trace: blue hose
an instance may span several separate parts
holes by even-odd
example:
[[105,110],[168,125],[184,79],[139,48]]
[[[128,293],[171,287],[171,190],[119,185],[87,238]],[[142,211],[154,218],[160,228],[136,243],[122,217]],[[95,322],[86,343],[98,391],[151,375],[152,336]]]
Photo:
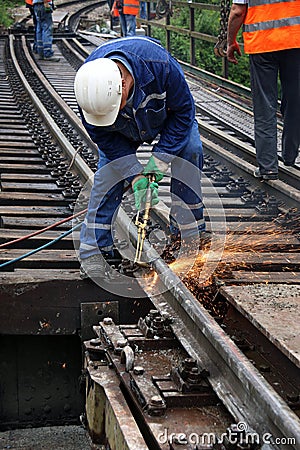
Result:
[[53,240],[36,249],[34,249],[14,259],[1,264],[0,265],[0,269],[7,266],[15,263],[44,249],[48,247],[62,239],[73,232],[75,230],[81,226],[81,223],[79,223],[76,225],[71,229],[65,232],[64,233]]

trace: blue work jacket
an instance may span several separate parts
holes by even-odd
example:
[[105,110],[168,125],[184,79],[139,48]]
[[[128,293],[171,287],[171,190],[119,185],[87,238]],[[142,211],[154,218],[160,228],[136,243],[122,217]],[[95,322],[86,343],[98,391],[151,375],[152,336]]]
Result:
[[92,140],[96,143],[107,159],[111,161],[124,156],[128,156],[124,168],[124,158],[120,168],[125,178],[130,178],[143,170],[135,155],[137,148],[144,142],[150,143],[159,136],[159,140],[153,147],[153,151],[159,159],[170,162],[187,144],[195,117],[195,110],[194,101],[179,63],[156,40],[145,37],[128,37],[114,40],[100,46],[91,53],[85,62],[104,57],[111,58],[118,55],[129,62],[135,82],[134,92],[130,107],[125,107],[120,111],[114,124],[106,127],[95,126],[87,123],[81,113],[83,123]]

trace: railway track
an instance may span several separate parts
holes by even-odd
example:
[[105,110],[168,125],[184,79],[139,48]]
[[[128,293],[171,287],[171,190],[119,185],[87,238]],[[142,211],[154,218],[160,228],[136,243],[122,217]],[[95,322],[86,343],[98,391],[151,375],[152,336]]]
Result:
[[[74,76],[83,59],[83,48],[92,48],[82,37],[63,37],[56,40],[56,52],[61,54],[60,63],[35,62],[25,39],[16,35],[1,40],[1,131],[0,254],[2,311],[1,316],[1,333],[4,337],[4,358],[8,353],[7,335],[80,338],[84,341],[87,386],[86,397],[86,421],[93,439],[103,443],[103,433],[112,448],[119,448],[108,424],[99,424],[99,416],[104,413],[112,419],[118,438],[130,448],[195,449],[205,445],[209,448],[230,448],[230,439],[237,435],[245,448],[297,448],[299,440],[299,357],[290,337],[278,339],[268,329],[270,317],[280,321],[284,311],[285,324],[292,323],[291,311],[297,311],[299,275],[299,170],[280,167],[280,181],[261,183],[253,178],[254,152],[248,130],[250,113],[230,102],[230,129],[215,116],[202,116],[208,104],[222,106],[223,98],[216,97],[212,87],[190,80],[191,88],[199,109],[199,120],[206,156],[203,181],[203,189],[207,221],[215,236],[210,247],[190,261],[180,260],[169,267],[146,242],[145,248],[154,272],[134,272],[135,278],[121,263],[122,286],[99,286],[78,280],[79,265],[74,246],[78,232],[56,239],[80,222],[80,217],[62,221],[85,209],[87,196],[83,189],[97,165],[97,151],[81,127],[72,90]],[[42,404],[19,391],[19,397],[27,407],[20,407],[18,412],[4,410],[3,422],[58,423],[58,415],[54,410],[56,385],[70,377],[74,366],[65,375],[55,372],[49,398]],[[136,231],[131,219],[135,213],[125,201],[118,218],[118,244],[121,254],[124,240],[136,241]],[[167,175],[161,187],[163,202],[151,220],[164,230],[170,202]],[[73,423],[82,405],[79,401],[69,409],[63,400],[60,420]],[[74,340],[77,355],[76,373],[80,372],[80,339]],[[138,154],[142,162],[148,160],[150,148],[144,145]],[[56,227],[24,240],[24,236],[56,223]],[[244,118],[244,137],[241,141],[241,126],[233,130],[235,121],[240,125],[242,113]],[[68,397],[76,397],[76,382],[72,381]],[[263,311],[265,322],[255,312]],[[61,358],[69,360],[64,348]],[[99,398],[104,408],[96,409]],[[120,385],[124,398],[117,395]],[[264,303],[268,304],[270,311],[264,310]],[[4,375],[5,385],[11,386]],[[211,442],[218,437],[221,443]]]

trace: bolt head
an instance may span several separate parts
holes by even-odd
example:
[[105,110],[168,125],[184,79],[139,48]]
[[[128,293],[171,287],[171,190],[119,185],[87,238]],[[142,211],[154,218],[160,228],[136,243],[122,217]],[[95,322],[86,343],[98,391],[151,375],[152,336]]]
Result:
[[107,317],[103,319],[103,324],[106,325],[112,325],[113,323],[113,322],[112,318],[108,317]]
[[135,368],[134,366],[133,373],[136,375],[142,375],[144,372],[144,368],[141,366],[136,366]]

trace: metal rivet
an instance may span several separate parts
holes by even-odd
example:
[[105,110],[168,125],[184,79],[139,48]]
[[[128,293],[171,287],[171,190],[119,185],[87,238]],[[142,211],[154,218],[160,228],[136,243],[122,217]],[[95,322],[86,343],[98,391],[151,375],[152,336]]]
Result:
[[142,375],[144,372],[144,368],[141,366],[138,366],[134,367],[133,371],[135,375]]
[[109,325],[113,324],[113,322],[112,318],[108,317],[107,317],[103,319],[103,324],[105,325]]

